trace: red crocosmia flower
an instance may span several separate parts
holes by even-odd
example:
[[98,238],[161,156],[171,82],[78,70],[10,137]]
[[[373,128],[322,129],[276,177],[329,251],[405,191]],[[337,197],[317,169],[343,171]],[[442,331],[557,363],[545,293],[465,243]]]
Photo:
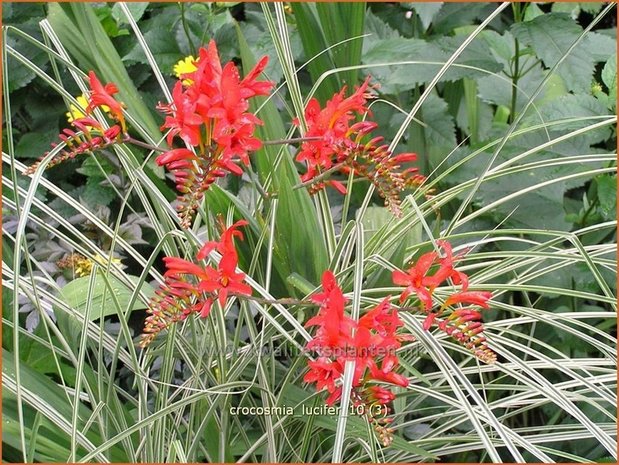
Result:
[[322,276],[322,292],[316,293],[311,300],[320,306],[318,314],[308,320],[305,327],[318,326],[315,337],[306,345],[308,349],[316,351],[319,355],[318,360],[308,362],[310,371],[303,380],[307,382],[315,382],[318,390],[327,389],[331,394],[327,400],[328,405],[340,399],[342,388],[335,385],[343,373],[346,362],[355,362],[352,382],[353,396],[354,401],[374,403],[376,399],[369,401],[373,391],[380,393],[383,400],[390,399],[389,391],[383,387],[381,391],[368,390],[368,383],[373,381],[404,386],[408,385],[406,378],[394,372],[398,364],[398,358],[395,352],[401,345],[401,341],[409,339],[395,333],[403,326],[395,308],[390,303],[390,296],[386,298],[356,321],[344,314],[347,301],[332,272],[327,269]]
[[210,241],[203,246],[197,255],[197,260],[205,259],[211,251],[216,250],[222,255],[217,267],[204,266],[176,257],[164,257],[164,263],[166,268],[164,285],[156,291],[156,295],[147,311],[148,315],[140,344],[143,348],[152,341],[158,333],[165,329],[171,324],[184,319],[192,313],[197,313],[203,318],[207,317],[216,298],[221,307],[225,307],[229,295],[251,295],[252,291],[251,287],[244,283],[245,274],[237,271],[238,257],[234,244],[234,237],[244,238],[238,228],[248,224],[247,221],[241,220],[224,230],[219,241]]
[[[72,120],[71,124],[77,128],[82,133],[78,133],[69,129],[64,129],[58,138],[66,145],[63,149],[57,152],[55,156],[47,163],[46,168],[50,168],[57,165],[66,160],[72,159],[81,154],[89,153],[106,148],[120,142],[121,126],[115,125],[106,130],[95,120],[87,117]],[[24,172],[25,176],[34,173],[43,160],[50,154],[46,151],[39,160],[27,168]],[[52,148],[56,148],[59,144],[51,143]]]
[[[304,114],[307,125],[305,137],[319,139],[304,142],[297,156],[297,161],[307,163],[307,171],[301,177],[302,182],[310,182],[329,169],[336,167],[336,171],[344,175],[352,174],[368,179],[376,188],[394,214],[399,215],[400,194],[403,190],[420,185],[424,178],[416,173],[418,168],[401,168],[401,164],[416,161],[416,154],[408,153],[392,155],[385,143],[381,145],[382,137],[375,137],[366,142],[364,138],[377,128],[377,123],[370,121],[354,122],[355,118],[368,114],[367,100],[373,98],[369,77],[355,91],[351,96],[345,97],[346,88],[335,94],[322,109],[317,99],[312,99],[308,102]],[[310,192],[314,193],[329,185],[341,193],[346,194],[346,187],[340,182],[330,179],[325,181],[317,180],[311,183]],[[299,121],[295,119],[293,123],[299,126]]]
[[445,302],[444,306],[449,306],[453,305],[457,303],[462,303],[466,304],[477,305],[483,308],[489,308],[488,300],[492,297],[492,293],[485,291],[466,291],[464,292],[459,292],[451,295]]
[[[454,256],[451,245],[445,241],[437,241],[441,253],[431,252],[422,255],[417,262],[406,272],[395,270],[392,275],[395,284],[406,286],[400,297],[400,303],[404,302],[410,294],[415,293],[427,315],[422,325],[424,330],[428,330],[435,325],[469,349],[473,350],[476,356],[487,363],[493,363],[496,359],[496,355],[487,345],[486,338],[481,335],[483,328],[481,321],[481,313],[475,309],[465,308],[451,308],[457,304],[475,305],[484,308],[489,308],[488,300],[492,297],[492,292],[482,291],[468,291],[469,281],[466,274],[454,268],[454,264],[461,256]],[[433,291],[443,284],[460,285],[462,290],[449,296],[441,307],[434,311]],[[433,274],[428,274],[433,267],[438,267]]]
[[305,137],[321,137],[316,141],[304,142],[297,156],[298,161],[308,163],[308,171],[300,178],[304,181],[308,181],[317,175],[320,170],[326,170],[332,167],[337,160],[333,158],[340,150],[357,146],[350,138],[350,121],[355,118],[355,113],[362,114],[367,111],[366,103],[368,98],[369,76],[364,83],[348,98],[344,98],[346,87],[334,95],[332,99],[328,101],[324,109],[320,108],[319,102],[314,98],[309,101],[305,111],[305,117],[308,128]]
[[89,114],[97,107],[106,106],[109,108],[109,113],[113,116],[115,120],[119,122],[123,133],[126,132],[126,125],[123,110],[123,105],[112,96],[118,92],[118,87],[113,83],[108,83],[104,87],[93,71],[89,71],[89,79],[91,90],[91,92],[88,105],[86,109],[86,113]]
[[385,382],[406,387],[408,386],[408,379],[405,377],[392,371],[398,366],[398,358],[394,355],[384,357],[380,369],[374,361],[370,361],[369,367],[370,369],[370,375],[373,380]]
[[332,272],[327,270],[323,275],[322,280],[323,292],[314,295],[311,300],[321,306],[318,314],[306,322],[305,327],[318,326],[319,328],[314,339],[308,343],[308,349],[314,349],[318,348],[325,349],[329,351],[343,351],[347,344],[349,344],[351,339],[351,329],[354,323],[351,319],[344,314],[344,308],[347,301],[342,291],[337,284],[335,277]]
[[199,58],[195,61],[196,71],[182,75],[173,90],[171,103],[157,106],[167,115],[161,129],[169,129],[167,140],[170,147],[178,136],[185,144],[194,148],[190,156],[186,151],[173,157],[158,157],[158,163],[171,171],[175,176],[177,188],[182,194],[179,198],[179,212],[182,227],[189,227],[194,213],[205,192],[213,182],[229,173],[239,175],[243,173],[241,165],[249,165],[249,153],[260,149],[263,143],[254,136],[255,127],[263,122],[249,111],[249,98],[268,94],[274,83],[256,80],[268,63],[267,57],[263,57],[254,68],[241,80],[236,64],[229,62],[222,67],[215,42],[211,41],[208,47],[199,49]]
[[[437,245],[442,253],[442,257],[435,251],[424,254],[418,260],[406,273],[396,269],[392,274],[392,279],[395,284],[406,286],[400,297],[400,303],[404,302],[410,294],[415,293],[419,299],[425,311],[430,311],[434,305],[432,295],[435,289],[450,278],[454,284],[460,284],[465,290],[468,286],[468,277],[463,273],[454,268],[454,263],[460,256],[453,257],[451,245],[447,242],[438,240]],[[434,265],[439,267],[431,276],[429,272]]]
[[380,386],[370,386],[366,389],[368,400],[371,402],[367,402],[371,405],[375,403],[383,404],[387,404],[395,400],[395,394],[391,391]]
[[324,357],[320,357],[317,361],[308,360],[309,371],[304,377],[304,382],[311,383],[316,383],[316,390],[326,389],[331,394],[326,402],[329,406],[335,403],[341,396],[342,390],[341,386],[336,386],[336,383],[343,374],[344,368],[338,360],[332,361]]

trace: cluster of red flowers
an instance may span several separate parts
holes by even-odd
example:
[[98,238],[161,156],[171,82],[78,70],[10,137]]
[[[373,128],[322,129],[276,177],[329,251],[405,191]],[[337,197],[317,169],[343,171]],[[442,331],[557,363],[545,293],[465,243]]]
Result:
[[[468,291],[469,282],[467,275],[455,269],[453,263],[462,257],[453,255],[451,244],[445,241],[436,241],[442,253],[442,257],[435,251],[424,254],[405,272],[397,270],[393,272],[392,277],[395,284],[406,286],[400,297],[400,303],[404,302],[413,292],[420,301],[422,310],[427,313],[423,326],[426,331],[434,325],[474,352],[477,357],[487,363],[493,363],[496,359],[496,355],[487,345],[486,339],[482,334],[484,329],[481,321],[481,313],[473,307],[453,308],[454,304],[462,304],[485,308],[489,308],[488,301],[492,296],[492,292],[482,291]],[[455,285],[461,285],[461,291],[452,294],[436,311],[433,297],[433,293],[436,288],[449,280]],[[432,268],[436,268],[434,274],[429,274]]]
[[234,238],[244,239],[242,233],[238,228],[248,224],[247,221],[241,220],[224,230],[219,241],[210,241],[204,244],[196,256],[196,260],[205,260],[214,249],[222,255],[217,267],[204,266],[176,257],[167,257],[163,259],[167,269],[164,274],[165,282],[157,291],[147,311],[149,315],[146,320],[140,344],[144,348],[160,333],[173,323],[184,320],[189,315],[195,313],[203,318],[207,317],[216,298],[223,309],[230,294],[251,295],[251,288],[244,282],[245,274],[237,272],[238,258],[234,243]]
[[[123,105],[112,96],[119,91],[114,83],[109,83],[104,86],[99,80],[94,72],[89,71],[89,81],[91,89],[85,114],[91,114],[96,107],[108,107],[106,112],[114,118],[119,124],[104,130],[100,123],[88,116],[74,119],[71,123],[80,133],[74,131],[70,129],[64,129],[59,136],[60,140],[65,144],[65,148],[57,153],[52,160],[48,163],[47,168],[57,165],[66,160],[74,158],[78,155],[103,149],[121,141],[122,134],[126,133],[126,125],[123,112]],[[26,175],[34,173],[42,161],[50,152],[46,152],[38,161],[25,170]],[[53,142],[52,147],[58,146]]]
[[158,108],[168,115],[161,129],[169,129],[167,140],[169,147],[177,136],[194,149],[179,148],[168,151],[157,158],[157,163],[164,166],[174,174],[177,188],[182,194],[179,198],[179,212],[183,227],[189,227],[192,216],[205,192],[214,181],[228,172],[238,175],[242,174],[242,168],[236,163],[249,164],[248,153],[260,149],[261,143],[254,135],[255,126],[263,122],[247,111],[249,107],[248,99],[255,96],[268,95],[273,83],[256,80],[267,65],[268,57],[263,57],[255,67],[241,81],[237,67],[230,61],[222,68],[215,42],[211,40],[207,48],[200,48],[198,59],[194,63],[197,69],[191,73],[183,74],[173,89],[173,100],[171,104],[160,104]]
[[[418,169],[413,167],[402,169],[400,164],[416,161],[416,154],[408,153],[392,155],[382,137],[375,137],[363,142],[378,125],[374,122],[364,121],[353,123],[356,115],[368,114],[367,100],[373,97],[369,78],[350,96],[345,98],[345,87],[328,102],[323,110],[315,98],[310,100],[305,110],[305,118],[308,126],[305,136],[314,140],[304,142],[297,156],[298,161],[307,163],[307,172],[300,178],[305,182],[310,182],[331,168],[343,174],[353,173],[357,176],[366,178],[375,185],[378,192],[385,200],[386,206],[396,215],[400,214],[400,193],[406,189],[420,185],[425,178],[417,173]],[[321,181],[317,179],[310,188],[311,192],[316,192],[328,185],[343,193],[347,192],[344,185],[336,180]],[[299,124],[297,119],[294,124]]]
[[318,326],[315,336],[307,345],[307,349],[315,351],[318,355],[317,359],[308,361],[310,370],[304,378],[306,382],[315,383],[318,390],[325,388],[330,394],[326,401],[330,406],[342,396],[342,386],[338,384],[347,361],[355,361],[355,366],[352,387],[356,394],[369,405],[377,403],[385,404],[396,398],[388,388],[368,383],[376,382],[407,386],[409,380],[394,372],[398,365],[398,358],[395,352],[407,338],[396,333],[403,324],[396,310],[390,303],[388,297],[356,321],[345,315],[344,309],[347,301],[332,272],[327,270],[322,277],[322,292],[313,296],[312,301],[320,306],[319,313],[305,323],[307,327]]

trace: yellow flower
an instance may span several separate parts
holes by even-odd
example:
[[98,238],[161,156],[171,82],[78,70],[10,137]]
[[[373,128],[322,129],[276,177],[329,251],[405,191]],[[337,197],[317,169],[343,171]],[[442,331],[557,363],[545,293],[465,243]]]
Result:
[[[84,112],[88,104],[88,100],[84,94],[76,97],[79,107],[72,104],[70,104],[69,112],[66,112],[67,120],[70,124],[76,119],[82,118],[86,116]],[[108,113],[110,109],[104,105],[101,107],[104,112]]]
[[[180,79],[182,75],[186,74],[191,73],[197,70],[197,66],[195,64],[195,59],[192,55],[180,60],[175,64],[173,68],[173,72],[176,77]],[[188,86],[192,84],[192,80],[188,79],[183,79],[183,85]]]
[[[57,266],[61,269],[67,269],[72,270],[75,276],[80,277],[89,276],[92,272],[93,266],[95,262],[102,267],[106,267],[110,258],[97,254],[93,260],[76,253],[74,253],[58,261]],[[121,260],[116,258],[112,258],[111,262],[118,265],[121,265]]]

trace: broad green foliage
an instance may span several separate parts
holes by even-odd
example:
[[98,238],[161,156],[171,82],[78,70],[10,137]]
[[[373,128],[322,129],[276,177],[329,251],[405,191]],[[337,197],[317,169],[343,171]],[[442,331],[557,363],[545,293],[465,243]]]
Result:
[[[617,97],[616,6],[606,3],[370,2],[16,3],[3,2],[3,218],[2,269],[3,461],[16,462],[230,463],[235,462],[616,462],[616,101]],[[472,291],[493,291],[489,309],[481,311],[488,345],[499,356],[496,364],[483,364],[443,331],[422,329],[426,316],[412,296],[399,312],[405,334],[415,337],[398,351],[398,372],[410,381],[393,388],[393,443],[386,448],[369,422],[355,415],[299,414],[302,408],[324,407],[327,394],[302,381],[309,368],[306,346],[317,330],[303,325],[318,312],[308,300],[320,290],[323,271],[332,270],[347,297],[346,314],[361,316],[389,295],[395,305],[404,288],[393,283],[393,270],[407,270],[425,254],[438,250],[437,240],[450,241]],[[176,210],[177,189],[170,173],[154,163],[159,151],[167,148],[158,103],[169,103],[175,81],[172,67],[214,39],[222,62],[233,60],[244,77],[264,55],[270,59],[260,79],[274,81],[272,95],[251,98],[248,110],[262,121],[254,135],[268,144],[253,153],[243,175],[221,178],[206,191],[190,229],[180,228]],[[366,178],[335,172],[329,178],[346,184],[346,196],[329,188],[312,196],[299,178],[308,168],[295,159],[301,143],[284,140],[303,136],[304,107],[313,96],[323,105],[345,86],[348,97],[369,75],[377,98],[368,102],[376,130],[393,153],[416,152],[425,183],[403,194],[400,218],[392,214]],[[164,282],[164,256],[191,259],[205,242],[220,238],[219,222],[248,221],[234,247],[254,297],[230,296],[224,309],[216,303],[206,319],[188,317],[163,331],[145,350],[137,345],[156,289]],[[23,171],[57,142],[71,104],[88,89],[88,72],[93,69],[104,83],[114,82],[126,107],[128,134],[147,146],[119,143],[28,176]],[[231,414],[234,407],[294,407],[295,414]],[[433,293],[442,304],[459,286],[440,284]],[[98,256],[121,260],[108,268]],[[112,124],[102,112],[94,117]],[[342,376],[343,387],[354,378]]]

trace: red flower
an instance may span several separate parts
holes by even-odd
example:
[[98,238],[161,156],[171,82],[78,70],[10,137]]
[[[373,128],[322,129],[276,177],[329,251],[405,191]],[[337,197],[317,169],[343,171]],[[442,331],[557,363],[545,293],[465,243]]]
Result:
[[165,283],[157,292],[148,310],[149,315],[146,320],[144,330],[140,344],[144,347],[150,343],[160,331],[167,328],[171,324],[184,319],[192,313],[197,313],[203,318],[207,317],[216,298],[221,307],[225,307],[227,299],[230,294],[252,295],[251,287],[244,283],[245,274],[237,271],[238,257],[234,244],[234,238],[239,237],[242,241],[243,235],[237,228],[249,224],[242,219],[223,231],[220,241],[211,241],[206,243],[197,254],[197,260],[205,259],[211,251],[216,249],[222,256],[216,268],[209,265],[204,266],[176,257],[165,257],[164,261],[166,268],[164,275]]
[[[451,278],[454,284],[461,284],[464,290],[468,287],[468,278],[464,273],[457,271],[454,267],[454,262],[458,257],[453,256],[451,245],[447,242],[438,240],[437,244],[442,252],[443,257],[439,257],[438,253],[433,251],[422,255],[415,264],[405,273],[396,269],[392,274],[392,279],[395,284],[407,286],[400,296],[400,303],[403,303],[411,293],[415,293],[421,302],[424,310],[429,311],[434,306],[432,296],[434,289],[447,280]],[[436,265],[440,266],[432,276],[428,274],[431,268]]]
[[308,349],[320,348],[329,351],[334,350],[339,351],[351,342],[351,329],[355,323],[350,318],[344,315],[344,308],[347,301],[337,283],[335,277],[331,271],[328,270],[323,274],[322,281],[323,292],[316,294],[312,297],[312,301],[320,305],[320,309],[318,314],[306,322],[305,327],[318,326],[319,328],[314,339],[308,343]]
[[[121,132],[120,126],[115,125],[106,130],[95,120],[91,118],[86,117],[73,120],[71,124],[81,131],[81,134],[66,128],[59,135],[59,139],[65,144],[66,148],[60,150],[46,166],[47,169],[57,165],[66,160],[72,159],[81,154],[89,153],[106,148],[119,142],[119,136]],[[24,172],[25,176],[34,173],[42,161],[50,152],[45,152],[39,160],[27,168]],[[51,143],[53,149],[59,144]]]
[[[422,304],[422,308],[427,314],[423,324],[423,329],[428,330],[434,325],[451,336],[466,347],[473,350],[476,356],[487,363],[493,363],[496,359],[496,355],[487,345],[485,337],[481,336],[483,330],[480,311],[468,308],[450,308],[456,304],[463,304],[474,305],[484,308],[489,308],[488,300],[492,297],[492,292],[482,291],[468,291],[469,280],[466,274],[455,269],[454,264],[459,256],[454,257],[451,246],[447,241],[437,241],[442,253],[442,257],[436,252],[425,253],[406,273],[398,270],[394,271],[392,275],[395,284],[406,286],[400,297],[400,303],[404,302],[411,293],[415,293]],[[434,289],[450,279],[452,284],[461,285],[462,290],[451,295],[439,309],[433,311],[434,303],[432,297]],[[430,269],[438,264],[438,268],[433,275],[429,275]]]
[[457,303],[461,303],[481,306],[483,308],[488,308],[489,306],[487,302],[492,296],[492,292],[482,291],[467,291],[463,292],[459,292],[451,295],[445,302],[444,306],[449,306]]
[[311,383],[316,383],[316,389],[321,390],[326,388],[331,395],[327,398],[326,402],[329,406],[337,401],[341,396],[342,390],[341,386],[336,386],[336,383],[343,374],[344,368],[339,361],[331,361],[324,356],[315,361],[310,360],[308,363],[310,370],[304,377],[304,382]]
[[[317,99],[311,99],[305,110],[305,119],[307,123],[307,131],[305,137],[319,139],[304,142],[297,156],[298,161],[307,163],[307,172],[300,177],[303,182],[311,181],[325,171],[339,165],[338,171],[346,176],[351,172],[372,182],[380,195],[384,198],[387,205],[395,214],[399,216],[399,193],[406,188],[418,185],[425,179],[416,174],[417,168],[400,169],[400,164],[416,161],[416,154],[406,153],[393,156],[386,145],[379,145],[382,137],[376,137],[366,142],[362,142],[363,138],[371,133],[377,127],[376,123],[369,121],[353,123],[354,119],[369,112],[366,104],[368,99],[373,97],[370,93],[369,76],[359,88],[348,98],[344,98],[345,88],[331,98],[322,110]],[[309,192],[314,193],[328,185],[333,187],[342,193],[347,193],[343,183],[330,179],[326,181],[317,181],[312,184]],[[298,120],[294,120],[294,124],[299,125]]]
[[109,83],[104,86],[102,84],[98,79],[94,71],[89,71],[89,80],[91,89],[91,93],[89,99],[89,103],[86,109],[86,113],[89,114],[97,107],[106,106],[109,108],[108,112],[113,116],[115,120],[119,122],[123,133],[126,132],[126,125],[123,112],[123,105],[112,96],[118,92],[118,87],[113,83]]
[[[112,115],[121,125],[114,125],[105,131],[99,122],[88,116],[71,120],[70,124],[82,133],[81,134],[69,129],[64,129],[58,138],[66,145],[66,149],[60,150],[45,167],[50,168],[66,160],[74,158],[78,155],[104,149],[121,141],[120,135],[126,132],[125,122],[122,104],[115,100],[113,96],[118,90],[115,84],[109,83],[103,86],[93,71],[89,71],[89,77],[91,92],[86,110],[88,115],[97,107],[107,106],[106,112]],[[27,168],[23,173],[27,175],[34,173],[41,162],[50,152],[45,152],[39,160]],[[58,147],[56,143],[51,143],[52,148]]]
[[255,116],[248,112],[249,104],[248,99],[258,95],[268,95],[273,83],[257,80],[269,60],[264,56],[242,81],[236,66],[231,61],[222,67],[215,43],[212,39],[207,48],[201,48],[195,64],[197,69],[193,72],[182,75],[173,90],[173,101],[169,104],[160,104],[159,108],[167,115],[161,129],[169,129],[167,141],[171,147],[175,137],[182,139],[185,144],[194,147],[196,154],[191,151],[176,152],[172,155],[165,154],[157,158],[157,163],[164,166],[174,174],[178,190],[184,195],[179,196],[181,224],[185,228],[190,226],[192,216],[202,198],[203,194],[216,179],[230,173],[241,175],[242,170],[239,164],[249,165],[248,153],[261,148],[261,142],[254,136],[255,126],[263,123]]
[[[345,314],[346,300],[332,272],[327,269],[322,276],[322,292],[315,294],[311,300],[321,306],[318,313],[306,323],[305,327],[318,326],[316,334],[306,347],[319,353],[319,360],[307,362],[310,370],[303,380],[307,382],[315,382],[317,390],[326,389],[332,394],[326,402],[330,405],[341,397],[341,386],[336,388],[336,382],[343,373],[346,362],[351,361],[355,363],[352,385],[355,397],[363,400],[368,382],[375,381],[404,386],[408,385],[408,379],[394,372],[399,360],[395,352],[405,338],[395,333],[403,324],[388,297],[360,318],[357,323]],[[389,397],[385,388],[381,394],[383,400]]]
[[365,391],[367,398],[368,404],[372,405],[375,403],[383,404],[387,404],[395,399],[395,394],[391,391],[380,386],[369,386]]
[[370,371],[370,375],[373,380],[385,382],[392,384],[399,385],[403,387],[407,387],[409,382],[407,378],[392,371],[398,366],[398,358],[394,355],[384,357],[380,369],[377,364],[372,360],[369,365]]

